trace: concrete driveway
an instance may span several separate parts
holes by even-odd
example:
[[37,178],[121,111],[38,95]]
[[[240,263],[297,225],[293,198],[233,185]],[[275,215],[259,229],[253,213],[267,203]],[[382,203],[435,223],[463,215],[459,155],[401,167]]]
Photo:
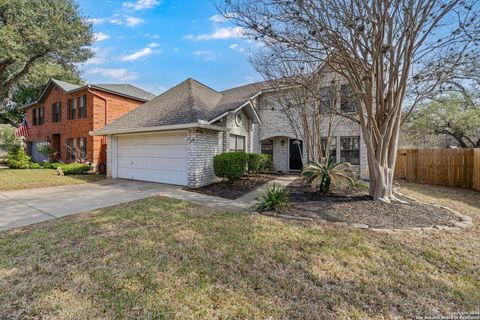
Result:
[[72,214],[83,211],[87,211],[131,201],[148,197],[164,192],[173,192],[180,191],[181,187],[176,186],[127,180],[112,180],[108,179],[93,183],[89,183],[80,185],[46,188],[0,192],[0,230],[5,230],[20,226],[26,225]]
[[84,211],[88,211],[157,195],[180,199],[207,206],[229,210],[241,211],[249,208],[249,204],[244,202],[225,199],[182,190],[182,187],[164,184],[117,179],[109,179],[96,182],[79,185],[0,192],[0,231],[44,221]]

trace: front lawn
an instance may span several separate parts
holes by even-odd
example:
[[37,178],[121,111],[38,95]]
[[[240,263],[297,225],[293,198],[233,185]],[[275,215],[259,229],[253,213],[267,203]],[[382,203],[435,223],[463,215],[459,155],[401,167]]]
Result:
[[456,209],[473,217],[475,227],[460,233],[413,233],[383,234],[367,230],[349,229],[328,224],[309,224],[256,215],[223,212],[161,197],[154,197],[117,206],[80,214],[0,233],[0,318],[111,319],[156,319],[171,318],[186,319],[392,319],[477,310],[480,303],[480,232],[477,220],[480,216],[480,192],[435,187],[431,193],[429,186],[402,185],[402,192],[420,196],[423,200],[449,204]]
[[79,175],[59,176],[55,174],[55,170],[51,169],[16,169],[0,168],[0,191],[9,191],[22,189],[26,189],[57,186],[74,185],[98,181],[104,179],[105,175],[99,175],[89,174]]

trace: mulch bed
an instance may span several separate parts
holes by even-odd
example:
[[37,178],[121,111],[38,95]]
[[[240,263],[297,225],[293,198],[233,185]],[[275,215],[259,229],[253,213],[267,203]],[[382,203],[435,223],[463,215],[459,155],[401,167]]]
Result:
[[203,187],[195,189],[186,188],[186,190],[195,192],[224,198],[234,200],[242,196],[268,182],[274,179],[276,176],[272,174],[257,174],[259,175],[242,177],[239,181],[231,182],[226,181],[213,184]]
[[335,189],[327,196],[313,192],[307,187],[306,187],[301,179],[298,179],[288,186],[291,205],[284,213],[292,215],[324,220],[330,222],[342,222],[350,224],[364,224],[374,228],[400,228],[432,227],[436,225],[441,225],[452,226],[454,221],[459,221],[459,218],[449,210],[413,201],[406,198],[398,197],[407,203],[404,204],[396,202],[389,204],[378,201],[373,201],[366,190]]

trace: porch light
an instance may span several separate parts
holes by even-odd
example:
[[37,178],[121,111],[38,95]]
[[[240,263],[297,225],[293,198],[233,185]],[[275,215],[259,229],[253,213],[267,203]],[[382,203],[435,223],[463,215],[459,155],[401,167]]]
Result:
[[285,142],[283,138],[280,143],[281,143],[281,146],[284,146]]

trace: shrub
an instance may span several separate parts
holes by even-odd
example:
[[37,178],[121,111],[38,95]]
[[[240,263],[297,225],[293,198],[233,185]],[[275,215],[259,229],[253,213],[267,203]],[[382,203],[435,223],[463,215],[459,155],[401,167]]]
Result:
[[247,158],[247,154],[243,152],[227,152],[214,156],[213,162],[214,170],[215,175],[220,178],[226,178],[230,181],[235,181],[239,179],[246,174]]
[[17,146],[18,147],[13,147],[8,151],[7,158],[7,164],[9,168],[14,169],[28,169],[30,166],[30,157],[26,155],[23,149]]
[[271,167],[273,160],[272,155],[266,154],[259,154],[261,166],[260,164],[260,171],[264,171],[269,169]]
[[47,169],[57,169],[59,167],[64,165],[63,163],[57,162],[52,163],[46,162],[41,162],[40,165],[42,168]]
[[255,174],[261,171],[261,167],[262,165],[261,161],[262,161],[259,154],[250,153],[248,154],[247,155],[247,169],[249,174]]
[[43,169],[43,167],[38,163],[31,163],[29,167],[31,168],[29,169]]
[[268,187],[263,191],[258,194],[257,201],[253,206],[253,208],[259,211],[276,210],[274,209],[284,208],[288,207],[289,203],[289,196],[288,191],[283,188],[276,186],[274,183],[272,186]]
[[91,166],[87,164],[77,163],[72,163],[68,164],[63,164],[56,167],[60,167],[65,175],[83,174],[84,173],[88,172],[91,168]]

